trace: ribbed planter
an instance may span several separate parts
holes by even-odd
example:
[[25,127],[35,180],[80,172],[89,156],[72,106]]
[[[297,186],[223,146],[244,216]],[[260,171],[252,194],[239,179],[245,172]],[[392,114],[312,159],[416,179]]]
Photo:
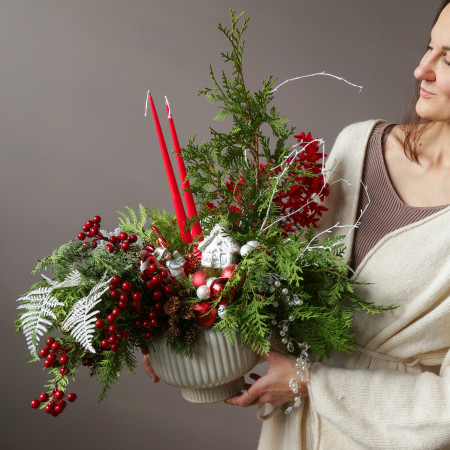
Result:
[[244,386],[244,375],[254,367],[260,358],[257,354],[243,345],[236,337],[232,346],[224,335],[219,331],[202,330],[199,335],[195,347],[196,348],[193,359],[179,354],[172,353],[163,338],[154,340],[154,351],[149,348],[152,367],[159,378],[169,385],[180,387],[183,397],[188,401],[194,403],[209,403],[220,402],[242,390]]

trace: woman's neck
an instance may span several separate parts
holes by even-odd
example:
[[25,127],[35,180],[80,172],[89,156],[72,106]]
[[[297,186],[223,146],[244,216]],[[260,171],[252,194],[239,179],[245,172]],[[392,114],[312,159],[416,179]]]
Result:
[[450,123],[446,122],[437,122],[426,130],[420,140],[418,147],[418,155],[420,164],[427,167],[427,168],[441,170],[450,170]]

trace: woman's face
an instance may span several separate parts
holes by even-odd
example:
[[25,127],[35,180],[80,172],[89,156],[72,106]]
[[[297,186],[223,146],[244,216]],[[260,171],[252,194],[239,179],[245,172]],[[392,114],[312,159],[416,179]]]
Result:
[[416,112],[420,117],[434,121],[446,122],[450,123],[450,3],[444,9],[440,15],[438,20],[432,30],[430,42],[428,48],[419,65],[414,71],[414,75],[421,83],[420,97],[416,105]]

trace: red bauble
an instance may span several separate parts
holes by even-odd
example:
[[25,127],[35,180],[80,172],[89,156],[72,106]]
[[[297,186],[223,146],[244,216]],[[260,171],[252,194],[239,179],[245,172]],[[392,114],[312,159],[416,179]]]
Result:
[[193,274],[192,284],[193,282],[194,287],[198,288],[199,287],[203,285],[206,285],[207,278],[205,269],[201,269],[197,271]]
[[220,296],[224,289],[225,284],[229,280],[226,278],[218,278],[214,280],[210,286],[210,296],[213,301],[217,300]]
[[231,279],[234,277],[237,267],[237,265],[236,264],[233,264],[226,266],[222,271],[220,275],[221,278]]
[[217,317],[217,311],[214,307],[213,309],[210,304],[205,302],[205,303],[195,303],[196,315],[194,321],[198,326],[203,327],[209,327],[213,325]]

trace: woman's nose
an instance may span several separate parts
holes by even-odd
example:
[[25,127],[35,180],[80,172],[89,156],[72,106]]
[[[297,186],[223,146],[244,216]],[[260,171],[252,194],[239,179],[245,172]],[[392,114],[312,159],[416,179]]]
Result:
[[415,69],[414,74],[415,78],[419,80],[435,81],[436,76],[435,73],[434,62],[431,56],[429,51],[421,60],[419,66]]

